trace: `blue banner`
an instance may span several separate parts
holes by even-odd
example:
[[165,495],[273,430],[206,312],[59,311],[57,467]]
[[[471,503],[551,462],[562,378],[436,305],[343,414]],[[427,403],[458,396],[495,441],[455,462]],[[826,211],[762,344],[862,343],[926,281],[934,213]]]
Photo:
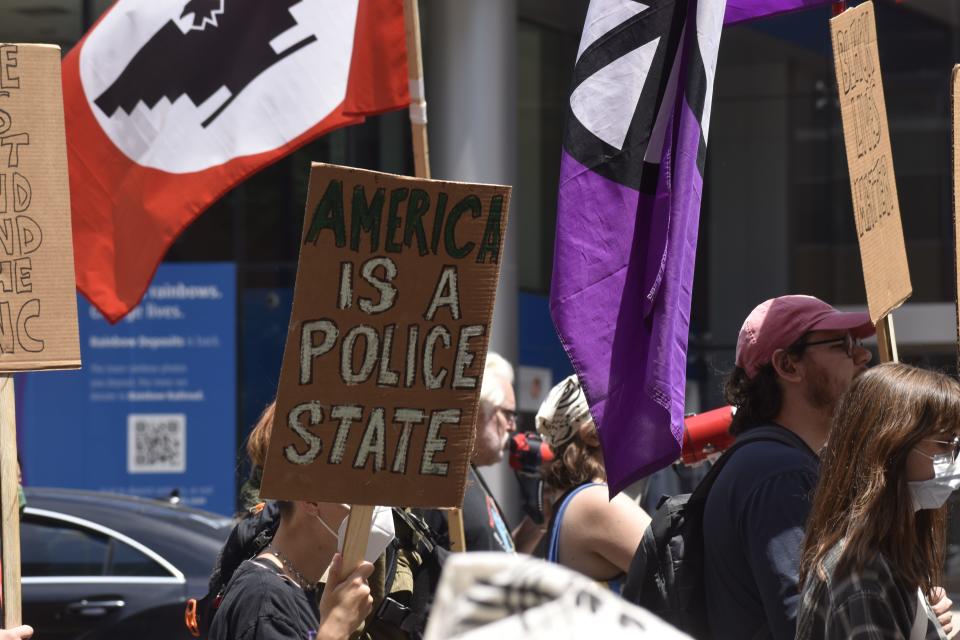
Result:
[[186,504],[230,515],[235,509],[234,471],[237,463],[236,423],[236,277],[233,263],[169,263],[160,266],[141,304],[116,325],[110,325],[84,298],[77,296],[83,369],[78,372],[42,372],[17,376],[18,420],[24,481],[26,485],[64,487],[116,492],[162,499],[176,492]]

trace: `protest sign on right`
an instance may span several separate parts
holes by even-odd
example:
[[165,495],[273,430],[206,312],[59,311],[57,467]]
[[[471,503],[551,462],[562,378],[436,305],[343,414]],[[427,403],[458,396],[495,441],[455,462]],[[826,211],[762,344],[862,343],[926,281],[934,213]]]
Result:
[[876,323],[903,303],[912,294],[894,173],[879,59],[873,3],[868,1],[831,19],[830,24],[836,74],[856,226],[869,311],[872,321]]

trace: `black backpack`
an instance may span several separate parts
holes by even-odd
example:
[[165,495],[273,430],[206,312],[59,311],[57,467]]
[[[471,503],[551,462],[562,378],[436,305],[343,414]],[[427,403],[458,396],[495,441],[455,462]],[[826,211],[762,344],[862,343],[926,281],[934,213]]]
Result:
[[781,427],[771,425],[753,428],[741,436],[717,461],[692,493],[663,497],[640,543],[629,568],[622,592],[624,599],[647,609],[695,638],[705,638],[708,634],[705,598],[703,517],[708,494],[719,474],[734,452],[747,443],[759,441],[775,441],[794,447],[803,447],[802,443],[796,435]]

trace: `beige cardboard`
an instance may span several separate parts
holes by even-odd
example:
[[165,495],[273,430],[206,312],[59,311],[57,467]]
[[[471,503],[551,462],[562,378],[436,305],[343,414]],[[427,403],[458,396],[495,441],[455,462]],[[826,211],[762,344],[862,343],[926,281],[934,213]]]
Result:
[[32,370],[78,368],[80,363],[70,205],[60,66],[60,48],[50,45],[0,43],[0,372]]
[[[958,339],[958,349],[960,349],[960,270],[957,259],[960,254],[960,85],[960,65],[955,65],[952,73],[951,88],[952,116],[953,183],[953,194],[955,247],[954,258],[955,276],[957,280],[957,297]],[[958,350],[958,370],[960,370],[960,350]]]
[[903,303],[912,293],[902,229],[894,172],[879,60],[873,3],[868,1],[831,19],[830,25],[852,196],[869,312],[874,323]]
[[[291,321],[281,372],[276,416],[260,494],[269,498],[430,507],[460,507],[473,440],[510,194],[510,187],[433,181],[315,163],[312,167]],[[365,207],[379,212],[362,224]]]

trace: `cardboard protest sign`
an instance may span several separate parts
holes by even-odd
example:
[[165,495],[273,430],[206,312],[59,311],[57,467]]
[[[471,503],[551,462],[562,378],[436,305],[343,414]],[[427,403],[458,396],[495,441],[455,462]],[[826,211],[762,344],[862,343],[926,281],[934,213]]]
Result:
[[845,11],[830,21],[831,34],[857,234],[860,248],[869,313],[874,323],[902,304],[912,293],[905,248],[894,172],[879,60],[873,3],[868,1],[856,7]]
[[77,368],[80,364],[71,222],[62,95],[59,46],[32,44],[0,44],[0,372],[31,370]]
[[293,308],[281,372],[276,414],[261,490],[263,497],[388,505],[448,507],[460,506],[472,445],[510,195],[510,187],[434,181],[314,163],[311,174]]
[[[960,65],[955,65],[952,74],[951,86],[952,120],[953,194],[955,247],[954,258],[955,275],[957,279],[956,302],[958,325],[957,343],[960,350],[960,267],[957,260],[960,255],[960,217],[960,177]],[[960,351],[958,351],[958,370],[960,370]]]

